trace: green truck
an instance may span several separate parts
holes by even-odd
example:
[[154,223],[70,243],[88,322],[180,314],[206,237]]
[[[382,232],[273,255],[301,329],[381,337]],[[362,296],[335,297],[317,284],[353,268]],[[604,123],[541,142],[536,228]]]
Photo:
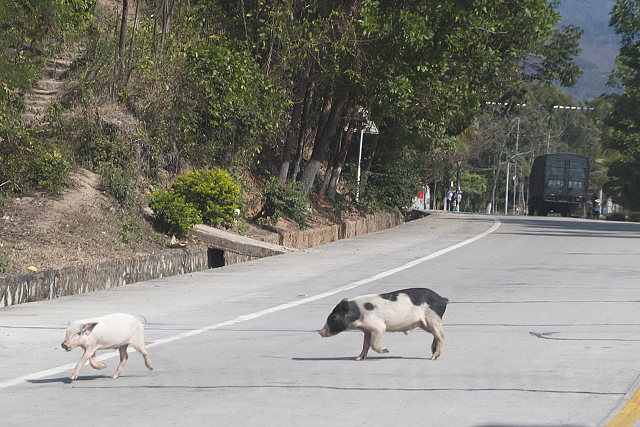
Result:
[[580,216],[582,213],[581,209],[588,200],[589,170],[589,161],[587,157],[569,153],[556,153],[538,156],[534,161],[529,181],[528,215],[534,215],[545,216],[550,213],[559,213],[563,216],[576,215]]

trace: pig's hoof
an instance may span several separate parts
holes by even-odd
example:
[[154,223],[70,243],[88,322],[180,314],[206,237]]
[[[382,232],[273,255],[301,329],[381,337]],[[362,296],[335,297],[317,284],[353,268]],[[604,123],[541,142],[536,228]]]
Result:
[[101,370],[107,367],[107,365],[103,363],[98,363],[97,365],[96,363],[95,369],[100,370]]
[[77,374],[71,374],[68,378],[72,381],[76,379],[77,379]]
[[359,361],[364,360],[365,356],[358,356],[355,360],[355,361]]
[[116,379],[120,376],[116,374],[115,374],[110,378],[112,379]]
[[377,352],[381,354],[388,353],[389,353],[389,350],[387,348],[383,347],[382,347],[378,349],[373,349]]
[[431,360],[435,360],[439,358],[440,356],[440,354],[435,354],[429,359]]
[[150,359],[151,358],[145,357],[145,364],[149,370],[154,370],[153,365]]

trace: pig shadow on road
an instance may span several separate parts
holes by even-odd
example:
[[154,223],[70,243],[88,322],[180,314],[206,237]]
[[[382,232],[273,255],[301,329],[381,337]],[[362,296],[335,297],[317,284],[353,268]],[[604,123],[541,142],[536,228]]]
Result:
[[532,427],[586,427],[583,425],[573,425],[575,424],[568,425],[564,425],[566,424],[556,426],[554,425],[549,425],[533,424],[529,425],[529,424],[524,425],[520,424],[516,425],[512,424],[482,424],[484,425],[479,425],[476,427]]
[[105,375],[96,375],[92,376],[86,376],[78,377],[74,382],[67,377],[55,378],[41,379],[27,380],[27,382],[34,384],[39,384],[60,383],[67,383],[69,384],[73,382],[79,383],[77,382],[89,381],[99,379],[103,379],[107,378],[110,379],[110,377]]
[[[366,362],[368,361],[372,362],[378,360],[378,361],[387,360],[430,360],[430,357],[413,357],[391,356],[375,356],[373,357],[368,357],[362,362]],[[292,358],[293,361],[355,361],[355,357],[326,357],[324,358]]]

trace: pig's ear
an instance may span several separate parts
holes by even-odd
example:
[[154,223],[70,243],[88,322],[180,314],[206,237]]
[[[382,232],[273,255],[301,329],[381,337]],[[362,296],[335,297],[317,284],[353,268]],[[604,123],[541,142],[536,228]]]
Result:
[[85,334],[89,335],[97,324],[97,322],[91,322],[93,323],[84,324],[80,330],[79,333],[79,335],[83,335]]
[[346,298],[342,300],[339,305],[342,311],[344,312],[348,312],[350,311],[350,307],[349,302]]

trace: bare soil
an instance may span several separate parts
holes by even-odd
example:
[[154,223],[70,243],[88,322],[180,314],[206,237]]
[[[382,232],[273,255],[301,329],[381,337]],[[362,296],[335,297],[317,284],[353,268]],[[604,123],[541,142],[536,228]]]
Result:
[[[4,210],[0,210],[0,267],[2,267],[2,254],[9,253],[9,261],[5,273],[0,273],[0,278],[9,275],[29,274],[34,268],[38,271],[56,269],[72,266],[94,266],[103,261],[128,258],[138,255],[153,253],[167,248],[170,236],[162,235],[154,230],[149,217],[144,214],[144,198],[140,196],[138,206],[126,211],[112,198],[100,191],[100,176],[81,168],[76,168],[70,173],[71,185],[57,195],[35,192],[17,198],[6,200]],[[272,240],[275,233],[299,230],[298,224],[282,216],[274,226],[269,223],[261,225],[240,222],[241,234],[237,226],[227,231],[259,240]],[[308,216],[310,229],[340,223],[340,218],[331,204],[319,199]],[[192,235],[180,241],[188,247],[200,244]],[[343,219],[363,216],[355,211],[341,213]]]
[[[86,170],[78,168],[71,172],[72,185],[58,195],[52,196],[45,193],[35,192],[25,196],[5,201],[6,206],[0,218],[0,250],[9,250],[10,256],[6,274],[22,274],[29,273],[28,267],[34,267],[39,271],[80,265],[87,266],[111,259],[132,257],[137,254],[154,252],[162,248],[161,244],[154,243],[154,235],[156,241],[163,243],[164,238],[153,231],[152,227],[145,221],[137,221],[141,230],[134,229],[126,233],[127,229],[122,224],[136,218],[118,206],[116,202],[99,191],[100,177]],[[137,241],[142,232],[142,242]]]

